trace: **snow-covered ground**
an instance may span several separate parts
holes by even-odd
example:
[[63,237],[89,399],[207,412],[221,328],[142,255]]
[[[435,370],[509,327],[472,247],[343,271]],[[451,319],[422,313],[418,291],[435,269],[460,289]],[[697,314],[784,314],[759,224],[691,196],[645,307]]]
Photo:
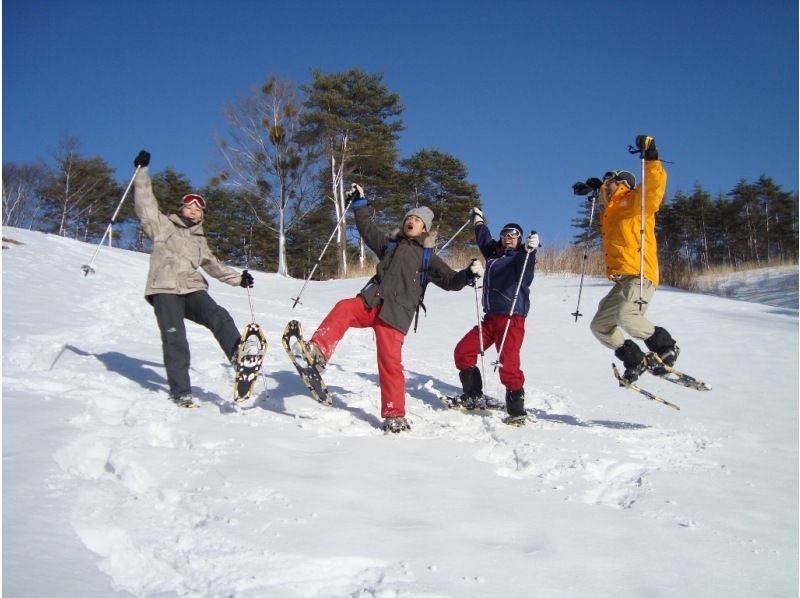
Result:
[[748,301],[762,303],[778,307],[798,308],[798,266],[776,266],[752,270],[731,273],[723,277],[711,275],[707,276],[700,276],[697,281],[698,291]]
[[[257,321],[266,329],[270,347],[255,399],[242,407],[231,404],[232,374],[209,331],[189,324],[193,384],[201,409],[185,411],[167,402],[159,336],[151,309],[142,297],[148,256],[104,247],[89,278],[81,272],[95,246],[5,227],[3,258],[3,589],[6,596],[378,596],[382,597],[563,596],[796,596],[798,592],[798,316],[796,294],[792,309],[661,288],[650,308],[651,319],[669,329],[681,345],[680,368],[709,382],[714,390],[704,394],[646,377],[642,384],[681,406],[677,412],[617,386],[611,372],[612,354],[593,339],[587,324],[609,283],[593,278],[584,286],[581,321],[574,323],[578,277],[536,277],[523,355],[528,405],[537,420],[518,430],[501,424],[501,416],[443,411],[436,394],[458,391],[451,349],[476,320],[474,290],[448,294],[430,286],[419,333],[408,335],[404,349],[411,433],[386,436],[380,431],[379,402],[372,331],[351,331],[341,343],[327,373],[335,407],[324,407],[310,399],[280,346],[279,335],[288,319],[298,318],[310,333],[339,298],[355,295],[363,279],[310,283],[297,310],[290,307],[303,282],[255,272],[254,302]],[[251,318],[246,291],[212,282],[211,293],[242,326]],[[488,351],[489,392],[501,394]]]

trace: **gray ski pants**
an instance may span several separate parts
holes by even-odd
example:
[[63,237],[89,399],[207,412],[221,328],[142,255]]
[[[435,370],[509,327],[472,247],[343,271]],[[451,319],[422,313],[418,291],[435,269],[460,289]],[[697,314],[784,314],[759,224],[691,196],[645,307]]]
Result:
[[600,342],[608,348],[615,350],[624,344],[625,339],[622,330],[634,339],[646,339],[653,335],[655,328],[654,324],[647,320],[644,316],[656,289],[650,280],[644,279],[642,297],[647,303],[641,306],[637,303],[640,293],[640,276],[622,276],[616,281],[608,294],[600,301],[597,312],[590,325],[591,331]]
[[156,294],[149,297],[153,305],[162,340],[163,356],[170,393],[174,398],[191,394],[191,386],[189,374],[190,360],[190,352],[186,334],[184,318],[210,329],[228,359],[232,357],[240,341],[240,335],[230,314],[216,303],[206,291],[197,291],[186,295],[164,294]]

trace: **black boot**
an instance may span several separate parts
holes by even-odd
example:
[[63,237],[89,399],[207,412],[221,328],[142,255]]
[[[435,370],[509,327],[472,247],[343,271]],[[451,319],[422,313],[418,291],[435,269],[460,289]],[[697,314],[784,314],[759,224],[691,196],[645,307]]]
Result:
[[627,339],[622,346],[615,350],[615,356],[622,361],[625,368],[623,378],[629,383],[635,382],[641,374],[645,372],[647,365],[645,354],[638,345],[633,340]]
[[521,417],[527,415],[524,406],[524,388],[521,388],[515,391],[506,390],[506,408],[510,417]]
[[663,363],[670,367],[674,365],[678,357],[680,350],[675,341],[671,336],[668,331],[661,327],[656,326],[653,335],[644,341],[649,350],[657,354]]
[[459,371],[459,377],[462,384],[463,393],[460,399],[463,406],[467,409],[474,409],[479,407],[483,398],[482,387],[482,379],[480,369],[476,366]]

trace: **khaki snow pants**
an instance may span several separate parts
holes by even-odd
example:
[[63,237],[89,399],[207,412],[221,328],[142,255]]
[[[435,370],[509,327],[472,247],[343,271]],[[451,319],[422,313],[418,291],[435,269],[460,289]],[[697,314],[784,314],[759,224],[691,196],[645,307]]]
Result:
[[597,339],[606,347],[615,350],[623,345],[625,339],[622,330],[635,339],[647,339],[654,333],[655,325],[644,317],[656,289],[652,282],[645,278],[641,296],[647,303],[640,306],[637,302],[640,294],[640,277],[627,275],[619,277],[610,291],[599,303],[597,312],[590,325],[590,329]]

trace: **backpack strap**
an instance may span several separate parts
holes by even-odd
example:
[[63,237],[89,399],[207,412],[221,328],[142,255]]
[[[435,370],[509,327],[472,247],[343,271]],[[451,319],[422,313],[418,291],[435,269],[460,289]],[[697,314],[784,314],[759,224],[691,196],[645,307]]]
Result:
[[424,296],[428,282],[428,272],[431,256],[433,251],[433,247],[423,247],[423,254],[422,263],[420,271],[420,284],[422,289],[419,301],[415,311],[414,326],[414,331],[416,334],[420,307],[427,314],[426,306],[424,304]]

